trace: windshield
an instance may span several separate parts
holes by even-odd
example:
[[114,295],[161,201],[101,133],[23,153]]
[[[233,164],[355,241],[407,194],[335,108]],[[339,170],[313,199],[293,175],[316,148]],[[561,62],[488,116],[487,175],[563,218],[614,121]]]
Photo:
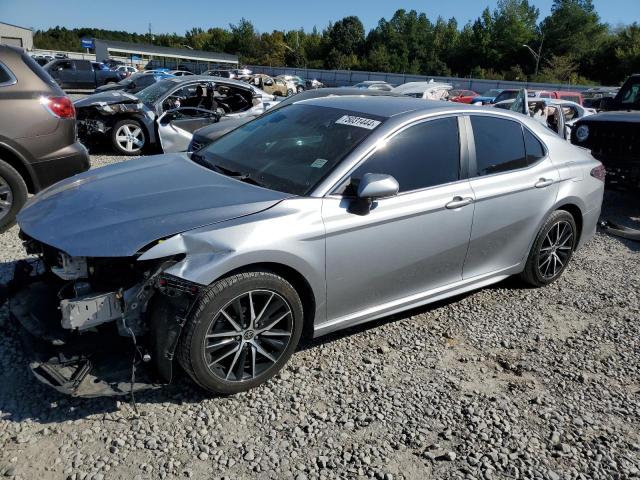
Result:
[[272,189],[298,195],[307,195],[351,151],[378,127],[384,118],[340,109],[300,104],[293,104],[257,118],[222,137],[194,157],[195,160],[219,172]]
[[639,78],[631,79],[626,82],[616,97],[617,101],[624,105],[631,105],[635,104],[640,103],[640,76]]
[[135,94],[143,103],[149,104],[153,104],[171,90],[176,85],[174,81],[168,80],[161,80],[147,87],[140,91]]
[[490,97],[494,97],[498,96],[501,92],[501,90],[495,89],[491,89],[485,92],[484,92],[483,96]]

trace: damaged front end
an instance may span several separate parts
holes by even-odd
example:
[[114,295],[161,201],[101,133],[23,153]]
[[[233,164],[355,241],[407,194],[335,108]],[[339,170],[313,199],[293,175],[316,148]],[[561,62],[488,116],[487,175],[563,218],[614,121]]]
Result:
[[88,140],[93,139],[108,132],[116,121],[124,116],[146,115],[149,110],[137,97],[123,92],[107,92],[99,94],[95,94],[84,99],[79,100],[74,103],[77,113],[77,120],[78,134],[81,139]]
[[157,387],[171,381],[173,355],[190,309],[200,291],[200,286],[167,274],[164,270],[182,261],[182,256],[140,261],[139,256],[120,258],[99,258],[71,257],[64,252],[23,235],[23,240],[28,253],[37,256],[36,260],[18,262],[13,280],[5,288],[10,314],[21,326],[30,368],[39,380],[66,394],[82,397],[129,394],[134,391]]

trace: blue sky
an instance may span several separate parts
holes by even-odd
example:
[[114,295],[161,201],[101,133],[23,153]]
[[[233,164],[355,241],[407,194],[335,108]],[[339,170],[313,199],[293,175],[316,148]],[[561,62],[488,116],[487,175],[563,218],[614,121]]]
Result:
[[[155,33],[183,33],[189,28],[196,26],[206,28],[236,23],[242,16],[251,20],[260,31],[270,31],[274,29],[290,29],[302,27],[308,30],[316,26],[321,30],[330,22],[348,15],[358,15],[363,22],[367,30],[375,26],[381,17],[390,18],[397,8],[414,9],[426,13],[431,18],[455,16],[461,24],[476,18],[486,6],[494,7],[497,0],[405,0],[400,2],[375,0],[305,0],[299,1],[239,0],[28,0],[0,0],[0,21],[41,29],[58,25],[70,28],[84,26],[140,32],[146,32],[150,22]],[[640,0],[593,0],[603,20],[613,25],[640,20]],[[533,0],[543,16],[549,13],[552,0]],[[282,12],[277,12],[276,5],[282,6]]]

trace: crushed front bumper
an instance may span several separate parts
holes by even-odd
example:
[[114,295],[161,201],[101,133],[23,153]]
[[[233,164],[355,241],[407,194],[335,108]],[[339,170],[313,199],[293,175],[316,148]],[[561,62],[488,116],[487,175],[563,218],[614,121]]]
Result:
[[[23,285],[10,285],[4,289],[7,293],[10,318],[18,324],[25,355],[30,369],[37,379],[64,394],[79,397],[92,397],[124,395],[137,391],[159,388],[162,384],[159,380],[152,365],[143,361],[140,345],[135,346],[130,338],[120,336],[114,323],[98,330],[79,333],[62,329],[57,291],[39,277],[29,277]],[[135,367],[135,376],[131,375]]]

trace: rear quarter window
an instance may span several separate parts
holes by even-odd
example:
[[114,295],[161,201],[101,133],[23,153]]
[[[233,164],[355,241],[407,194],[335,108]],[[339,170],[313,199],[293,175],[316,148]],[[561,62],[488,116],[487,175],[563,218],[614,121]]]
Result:
[[6,86],[14,83],[15,82],[15,78],[13,74],[7,66],[0,62],[0,86]]
[[23,61],[36,76],[47,85],[55,89],[57,94],[63,94],[62,90],[59,87],[53,78],[49,74],[45,69],[29,56],[25,54],[22,54],[21,57]]

